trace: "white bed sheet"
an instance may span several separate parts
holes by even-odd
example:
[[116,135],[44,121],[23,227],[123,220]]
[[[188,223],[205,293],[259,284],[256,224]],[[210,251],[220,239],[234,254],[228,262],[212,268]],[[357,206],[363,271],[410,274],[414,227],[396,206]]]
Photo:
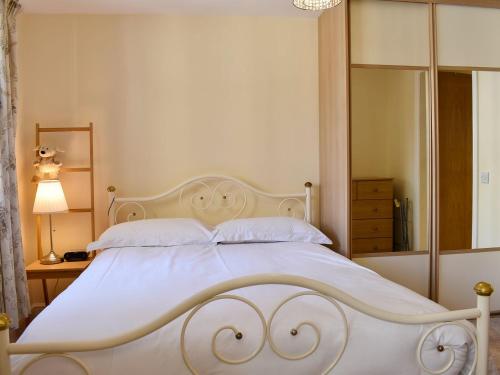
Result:
[[[18,341],[22,343],[66,340],[92,340],[123,333],[149,322],[194,293],[224,280],[259,273],[278,273],[298,275],[326,282],[374,306],[396,312],[412,314],[445,311],[443,307],[348,260],[319,245],[299,243],[270,243],[264,244],[197,245],[166,247],[108,249],[99,255],[82,275],[52,302],[30,325]],[[215,330],[223,325],[234,323],[245,335],[240,342],[227,332],[220,334],[218,343],[222,353],[229,357],[242,357],[254,350],[260,339],[261,328],[256,314],[238,302],[217,301],[202,310],[189,326],[186,338],[188,351],[195,367],[203,374],[268,374],[280,372],[290,374],[319,374],[328,366],[341,344],[342,326],[338,313],[326,302],[317,297],[304,297],[289,305],[275,320],[272,331],[280,349],[296,354],[306,351],[314,340],[312,329],[304,328],[293,338],[289,333],[291,327],[304,320],[316,321],[322,331],[320,347],[313,355],[301,361],[287,361],[274,354],[267,343],[260,355],[245,365],[234,366],[220,363],[210,352],[210,341]],[[345,307],[350,327],[349,343],[343,356],[332,373],[347,375],[424,374],[417,365],[416,352],[418,340],[429,327],[400,325],[379,321]],[[188,374],[179,349],[179,339],[183,316],[162,329],[130,344],[100,352],[77,353],[95,375],[158,374]],[[426,344],[424,359],[431,368],[440,368],[448,361],[448,353],[435,350],[438,344],[455,347],[456,361],[447,374],[466,373],[472,358],[469,339],[460,328],[448,327],[437,331]],[[259,286],[238,290],[236,294],[249,298],[259,306],[267,318],[282,299],[302,289],[286,286]],[[34,365],[26,374],[81,374],[72,363],[60,358],[48,358]],[[30,356],[13,356],[14,373],[18,373],[20,366]]]

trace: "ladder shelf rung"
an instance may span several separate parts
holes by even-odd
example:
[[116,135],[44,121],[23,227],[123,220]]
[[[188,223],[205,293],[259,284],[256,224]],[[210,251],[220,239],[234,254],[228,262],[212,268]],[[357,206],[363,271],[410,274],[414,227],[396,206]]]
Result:
[[80,213],[89,212],[89,213],[93,212],[93,209],[91,208],[70,208],[68,211],[72,213]]
[[92,168],[90,167],[62,167],[61,170],[61,172],[88,172],[92,171]]
[[39,132],[74,132],[91,131],[91,127],[50,127],[44,128],[40,127],[36,130]]

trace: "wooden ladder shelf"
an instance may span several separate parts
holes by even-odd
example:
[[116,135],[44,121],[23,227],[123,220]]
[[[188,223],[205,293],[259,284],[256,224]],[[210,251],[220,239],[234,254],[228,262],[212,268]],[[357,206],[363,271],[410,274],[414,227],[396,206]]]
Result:
[[[87,132],[89,137],[89,167],[61,167],[61,173],[89,172],[90,181],[90,207],[86,208],[70,208],[69,213],[89,213],[91,226],[92,240],[93,242],[95,239],[95,218],[94,195],[94,171],[93,148],[93,123],[89,123],[89,125],[85,127],[40,127],[40,123],[36,123],[36,146],[40,146],[40,137],[42,133],[69,132]],[[36,215],[36,228],[37,250],[38,259],[40,259],[43,255],[41,236],[41,215]]]

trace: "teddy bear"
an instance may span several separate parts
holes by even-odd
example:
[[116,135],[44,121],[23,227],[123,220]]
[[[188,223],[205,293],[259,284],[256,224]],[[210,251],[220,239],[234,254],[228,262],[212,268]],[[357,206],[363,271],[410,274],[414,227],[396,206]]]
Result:
[[37,157],[33,164],[36,170],[35,176],[33,176],[32,181],[37,182],[41,180],[58,179],[59,174],[62,163],[55,159],[57,152],[65,152],[60,150],[52,148],[48,146],[40,145],[33,150],[37,152]]

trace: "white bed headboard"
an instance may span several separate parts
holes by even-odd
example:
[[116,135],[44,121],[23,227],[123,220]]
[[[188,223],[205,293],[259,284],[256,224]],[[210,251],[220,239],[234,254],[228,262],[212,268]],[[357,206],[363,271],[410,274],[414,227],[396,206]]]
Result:
[[[311,223],[311,190],[312,186],[311,182],[306,182],[304,191],[300,193],[277,194],[263,191],[237,178],[221,175],[206,175],[192,178],[166,191],[153,196],[139,197],[124,197],[118,196],[117,189],[113,186],[108,186],[108,220],[110,226],[122,221],[127,221],[152,217],[148,212],[150,208],[148,204],[161,201],[170,204],[174,203],[183,210],[183,217],[195,217],[206,220],[212,216],[226,220],[243,217],[252,217],[255,210],[250,207],[250,202],[254,208],[259,200],[268,200],[275,208],[274,216],[286,216],[303,217],[305,221]],[[168,201],[176,196],[178,198],[173,202]]]

